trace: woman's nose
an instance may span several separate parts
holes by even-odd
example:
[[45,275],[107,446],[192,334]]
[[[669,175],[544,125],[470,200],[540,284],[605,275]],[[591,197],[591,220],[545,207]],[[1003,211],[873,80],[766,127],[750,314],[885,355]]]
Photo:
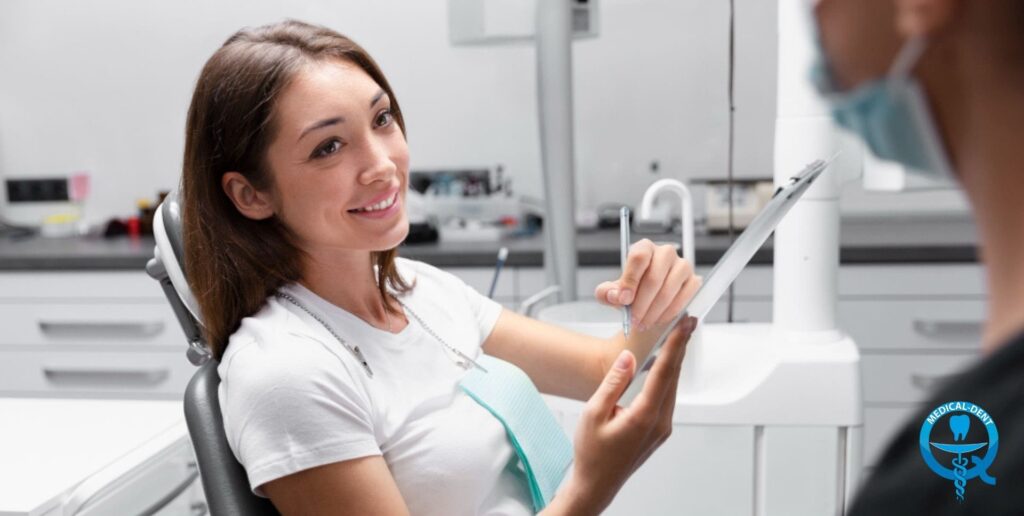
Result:
[[364,166],[360,177],[362,181],[367,184],[380,180],[388,180],[397,172],[397,167],[389,152],[387,145],[382,141],[375,139],[369,139],[366,146]]

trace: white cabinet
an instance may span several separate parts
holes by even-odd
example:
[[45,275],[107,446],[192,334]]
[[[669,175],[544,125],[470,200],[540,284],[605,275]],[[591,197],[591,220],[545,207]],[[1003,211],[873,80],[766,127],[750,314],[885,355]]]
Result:
[[912,264],[904,265],[851,266],[840,268],[839,326],[852,336],[861,350],[865,408],[864,465],[869,468],[876,465],[891,438],[937,387],[981,358],[980,351],[981,329],[986,316],[985,285],[981,264],[959,264],[937,265]]
[[0,333],[0,395],[77,397],[152,398],[180,399],[195,368],[185,358],[186,342],[182,331],[157,282],[140,271],[43,272],[7,272],[0,274],[0,322],[6,331]]

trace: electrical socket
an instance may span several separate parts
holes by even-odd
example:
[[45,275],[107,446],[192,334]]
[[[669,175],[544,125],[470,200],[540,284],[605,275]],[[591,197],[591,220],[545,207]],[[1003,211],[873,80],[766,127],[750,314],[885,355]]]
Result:
[[6,179],[7,202],[12,204],[19,203],[46,202],[58,202],[70,200],[69,193],[69,182],[67,178],[27,178],[23,179]]

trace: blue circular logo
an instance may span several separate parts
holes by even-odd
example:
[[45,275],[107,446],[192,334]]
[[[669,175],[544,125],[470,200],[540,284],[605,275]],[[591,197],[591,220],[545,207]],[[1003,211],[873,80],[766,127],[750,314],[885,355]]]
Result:
[[[999,443],[997,427],[992,417],[980,407],[970,402],[962,401],[955,401],[941,404],[928,414],[921,428],[919,441],[922,457],[931,470],[941,477],[954,481],[954,493],[958,501],[964,501],[967,481],[978,478],[989,485],[995,485],[996,479],[988,474],[987,470],[995,459]],[[969,442],[968,435],[973,421],[978,422],[985,430],[986,442]],[[947,425],[952,435],[952,442],[940,442],[932,441],[932,434],[937,425],[942,429],[941,423]]]

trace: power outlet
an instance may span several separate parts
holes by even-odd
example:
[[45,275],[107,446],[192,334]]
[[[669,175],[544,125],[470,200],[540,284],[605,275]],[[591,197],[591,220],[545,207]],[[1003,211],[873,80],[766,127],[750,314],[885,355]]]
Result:
[[49,202],[58,202],[70,200],[68,178],[33,178],[31,179],[6,179],[7,202],[11,204],[20,203]]

